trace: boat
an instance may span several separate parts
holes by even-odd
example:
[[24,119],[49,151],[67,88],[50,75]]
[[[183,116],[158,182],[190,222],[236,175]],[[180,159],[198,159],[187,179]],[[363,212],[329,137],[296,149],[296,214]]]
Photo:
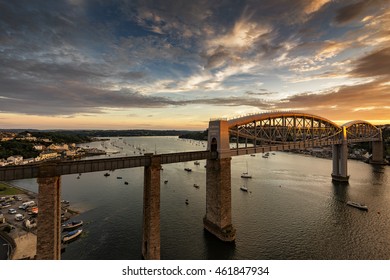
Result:
[[347,205],[363,210],[368,211],[368,207],[366,205],[351,201],[347,201]]
[[117,179],[122,179],[122,177],[118,176]]
[[255,154],[251,154],[250,156],[255,157],[256,155]]
[[188,199],[186,199],[185,204],[188,205],[189,203]]
[[79,229],[72,231],[63,236],[62,241],[64,243],[69,242],[73,240],[79,236],[82,232],[82,229]]
[[107,177],[111,175],[109,173],[105,173],[104,176]]
[[248,178],[248,179],[253,177],[247,173],[249,172],[245,172],[241,174],[241,178]]
[[126,185],[128,185],[128,182],[126,181],[123,183]]
[[245,186],[241,186],[240,189],[241,190],[245,192],[248,192],[248,188]]
[[196,188],[199,188],[199,185],[198,184],[194,184],[192,185]]
[[253,177],[248,173],[248,165],[246,162],[246,165],[247,171],[242,173],[241,176],[241,178],[247,178],[248,179]]
[[168,180],[166,180],[165,179],[164,184],[167,184],[168,182]]
[[193,170],[189,168],[184,168],[185,171],[190,172]]
[[197,160],[196,162],[195,160],[194,165],[200,165],[200,164]]
[[83,221],[79,220],[81,221],[72,221],[62,225],[63,231],[66,231],[73,230],[83,225]]

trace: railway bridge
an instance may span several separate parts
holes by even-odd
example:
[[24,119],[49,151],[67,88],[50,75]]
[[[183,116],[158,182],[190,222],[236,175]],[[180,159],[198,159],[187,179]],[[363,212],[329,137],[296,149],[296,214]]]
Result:
[[273,151],[286,151],[296,149],[302,150],[314,147],[332,146],[333,156],[332,180],[347,182],[349,177],[347,170],[348,144],[360,142],[372,142],[372,153],[371,162],[375,164],[383,164],[383,144],[381,130],[366,121],[352,121],[340,126],[329,120],[312,114],[292,112],[274,112],[270,113],[255,114],[233,119],[213,119],[209,122],[208,147],[206,151],[187,152],[155,155],[150,153],[142,156],[79,160],[51,161],[33,164],[0,167],[0,181],[7,181],[19,179],[36,178],[39,186],[38,195],[40,212],[38,218],[37,241],[37,259],[60,259],[61,245],[61,175],[73,174],[139,167],[144,167],[143,223],[142,254],[145,259],[160,259],[160,179],[161,165],[173,163],[206,159],[206,212],[203,220],[204,228],[223,241],[231,242],[235,240],[236,232],[232,222],[231,195],[231,157],[236,156]]

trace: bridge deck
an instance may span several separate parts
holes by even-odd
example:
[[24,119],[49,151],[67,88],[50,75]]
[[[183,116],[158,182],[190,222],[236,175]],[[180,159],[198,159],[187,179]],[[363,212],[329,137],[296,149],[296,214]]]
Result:
[[[50,176],[57,176],[82,173],[102,171],[140,167],[147,166],[150,164],[151,155],[146,155],[142,156],[124,157],[83,160],[75,160],[53,161],[44,162],[32,164],[0,167],[0,181],[21,179],[36,178],[40,176],[40,169],[43,167],[50,168],[52,172],[50,172]],[[194,152],[188,152],[165,154],[158,155],[161,159],[161,164],[166,164],[198,160],[207,159],[210,153],[207,151],[196,151]]]

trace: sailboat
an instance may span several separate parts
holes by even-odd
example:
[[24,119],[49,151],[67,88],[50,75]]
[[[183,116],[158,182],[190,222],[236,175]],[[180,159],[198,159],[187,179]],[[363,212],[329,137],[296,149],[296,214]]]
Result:
[[248,170],[248,165],[246,162],[246,168],[247,166],[246,170],[247,169],[245,173],[244,171],[241,175],[241,178],[253,178],[251,177],[253,176],[249,175]]

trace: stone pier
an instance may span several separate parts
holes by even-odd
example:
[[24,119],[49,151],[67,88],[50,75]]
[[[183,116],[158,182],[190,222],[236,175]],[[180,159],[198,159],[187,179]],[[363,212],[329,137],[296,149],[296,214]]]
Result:
[[43,165],[40,169],[37,181],[39,185],[39,192],[38,197],[39,205],[39,209],[37,233],[37,259],[44,260],[57,260],[61,259],[61,180],[60,176],[53,176],[55,169],[55,165]]
[[372,142],[372,156],[370,162],[370,163],[375,164],[385,164],[384,155],[384,145],[382,137],[382,132],[380,129],[380,137],[379,135],[380,141],[376,141]]
[[232,224],[231,195],[231,158],[225,158],[221,159],[207,159],[206,182],[206,214],[204,218],[204,228],[211,233],[223,241],[234,241],[236,232]]
[[232,224],[231,193],[231,161],[229,141],[229,127],[226,120],[216,120],[209,123],[208,146],[211,157],[207,159],[206,174],[206,214],[204,218],[204,228],[222,241],[234,241],[236,232]]
[[334,144],[332,147],[332,158],[333,162],[332,179],[333,181],[344,182],[348,182],[349,178],[347,171],[348,148],[347,143],[347,134],[346,129],[347,128],[343,127],[342,142],[341,144]]
[[161,156],[154,156],[151,154],[145,154],[150,156],[150,165],[144,167],[144,186],[143,209],[143,222],[142,255],[145,260],[156,260],[160,259],[160,180],[161,160]]

